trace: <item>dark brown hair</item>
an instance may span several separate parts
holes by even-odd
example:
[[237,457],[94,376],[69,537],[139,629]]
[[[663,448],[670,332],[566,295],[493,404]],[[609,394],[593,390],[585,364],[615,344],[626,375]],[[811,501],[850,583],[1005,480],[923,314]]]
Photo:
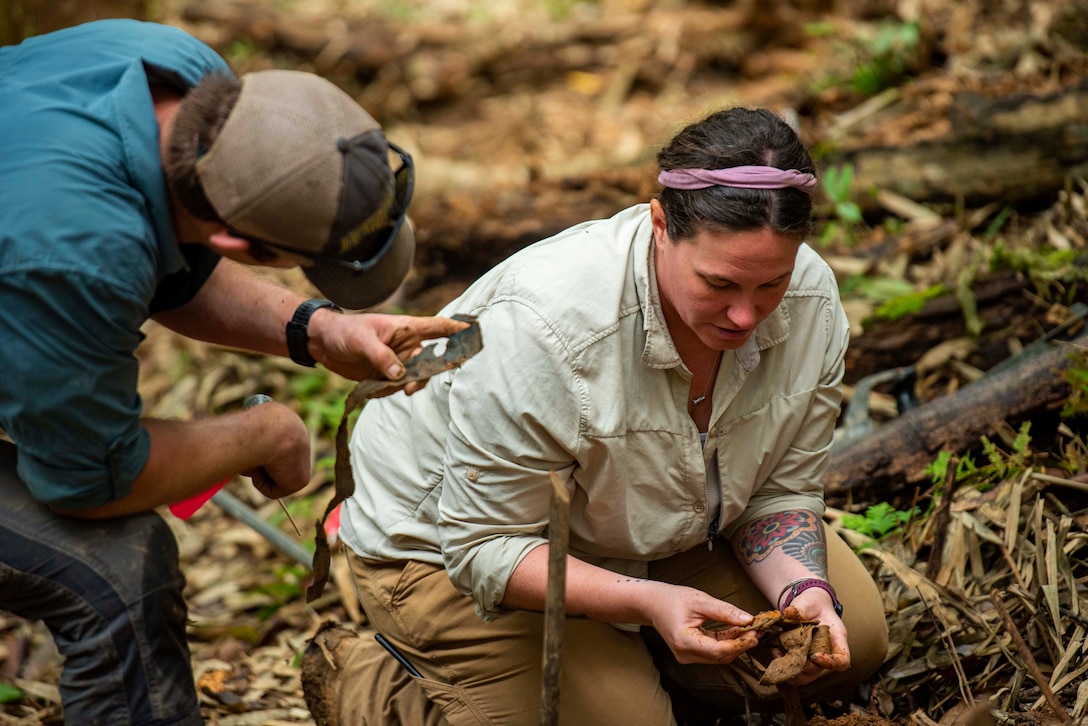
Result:
[[196,170],[196,162],[212,145],[234,107],[241,90],[240,81],[224,74],[212,74],[205,77],[182,98],[168,143],[164,168],[169,187],[184,208],[199,219],[210,221],[222,221],[205,194]]
[[[682,129],[656,156],[661,170],[691,169],[719,169],[745,165],[767,166],[816,174],[814,163],[795,131],[777,115],[766,109],[733,108],[716,112]],[[667,233],[672,240],[691,238],[701,228],[716,232],[748,231],[768,228],[777,233],[806,235],[811,231],[812,196],[796,188],[767,190],[715,186],[704,189],[692,190],[663,189],[657,196],[665,211]]]

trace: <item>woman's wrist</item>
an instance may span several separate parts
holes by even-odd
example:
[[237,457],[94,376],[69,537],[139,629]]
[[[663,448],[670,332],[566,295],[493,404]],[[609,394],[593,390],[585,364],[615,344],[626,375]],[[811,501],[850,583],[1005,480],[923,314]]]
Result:
[[787,584],[780,593],[776,603],[779,610],[784,610],[791,605],[796,598],[802,593],[814,589],[821,589],[829,596],[833,607],[837,615],[842,616],[843,608],[833,587],[826,579],[815,577],[802,577]]

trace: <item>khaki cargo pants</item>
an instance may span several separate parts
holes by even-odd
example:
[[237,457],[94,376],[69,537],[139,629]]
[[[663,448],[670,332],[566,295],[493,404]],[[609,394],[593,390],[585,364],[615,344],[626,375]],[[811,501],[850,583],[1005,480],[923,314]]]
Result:
[[[396,645],[423,676],[416,679],[369,636],[360,637],[341,665],[338,709],[340,724],[475,725],[539,724],[542,671],[543,615],[513,610],[488,624],[475,614],[473,601],[455,590],[442,568],[417,562],[374,563],[349,554],[365,609],[375,629]],[[566,620],[559,698],[561,724],[607,726],[670,726],[689,705],[709,706],[714,713],[772,710],[764,702],[778,699],[776,688],[757,685],[758,675],[739,660],[727,666],[679,665],[656,633],[646,627],[641,634],[617,629],[609,624],[579,619]],[[845,542],[828,530],[830,579],[844,605],[844,621],[848,630],[852,664],[850,671],[828,674],[801,690],[807,701],[823,701],[844,695],[875,672],[886,655],[888,636],[881,598],[871,576]],[[771,606],[744,574],[728,546],[721,545],[710,551],[704,546],[650,565],[651,578],[697,587],[755,614]],[[770,657],[757,648],[751,653],[765,665]]]

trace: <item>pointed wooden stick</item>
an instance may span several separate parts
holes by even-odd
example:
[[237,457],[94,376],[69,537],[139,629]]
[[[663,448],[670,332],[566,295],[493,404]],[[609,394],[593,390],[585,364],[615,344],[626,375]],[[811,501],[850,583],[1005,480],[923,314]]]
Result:
[[554,471],[550,473],[552,495],[549,522],[549,556],[543,656],[543,672],[541,696],[541,726],[555,726],[558,722],[559,683],[565,622],[565,599],[566,567],[569,539],[569,493],[565,484]]
[[1031,677],[1039,687],[1046,701],[1061,724],[1070,724],[1074,722],[1050,686],[1049,681],[1041,671],[1030,649],[1024,640],[1004,603],[1001,598],[999,592],[995,590],[990,592],[990,597],[1007,631],[1012,639],[1024,662],[1025,667]]

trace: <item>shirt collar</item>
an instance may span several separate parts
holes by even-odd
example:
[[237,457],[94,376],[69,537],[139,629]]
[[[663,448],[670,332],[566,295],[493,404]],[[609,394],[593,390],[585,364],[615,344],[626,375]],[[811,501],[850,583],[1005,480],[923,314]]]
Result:
[[675,368],[681,365],[681,359],[666,325],[656,278],[652,225],[648,205],[646,205],[646,213],[636,232],[636,238],[632,248],[635,279],[643,315],[643,326],[646,338],[641,361],[650,368],[661,369]]
[[159,131],[145,67],[142,62],[134,61],[117,85],[117,97],[122,100],[116,103],[120,126],[125,130],[122,139],[125,147],[127,167],[133,186],[140,191],[150,216],[164,274],[169,274],[186,268],[187,264],[174,231],[169,201],[169,195],[161,158]]

